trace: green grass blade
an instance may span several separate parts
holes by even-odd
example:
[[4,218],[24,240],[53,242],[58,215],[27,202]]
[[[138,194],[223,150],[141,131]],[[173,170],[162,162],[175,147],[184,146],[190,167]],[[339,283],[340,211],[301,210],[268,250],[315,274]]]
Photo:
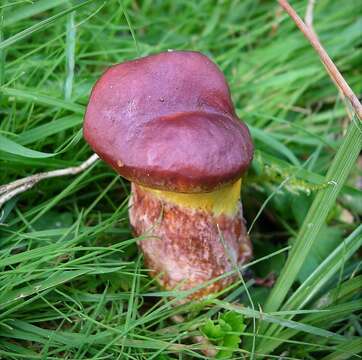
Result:
[[362,343],[361,339],[356,339],[344,344],[340,345],[337,350],[326,356],[321,359],[322,360],[349,360],[354,359],[361,358],[361,356],[357,355],[362,353]]
[[39,141],[39,140],[47,138],[52,135],[57,134],[63,131],[77,126],[81,124],[83,120],[82,116],[76,115],[68,116],[54,120],[50,122],[25,131],[17,136],[17,142],[22,145],[25,145]]
[[65,100],[70,100],[72,96],[73,84],[74,75],[75,59],[76,30],[75,21],[75,11],[68,14],[67,27],[66,51],[66,77],[64,87],[64,96]]
[[40,14],[40,13],[51,9],[55,7],[68,2],[70,0],[39,0],[23,7],[17,8],[9,13],[6,17],[4,23],[4,27],[10,26],[17,22],[31,17]]
[[257,311],[247,307],[240,306],[217,300],[213,300],[214,303],[222,308],[229,310],[234,311],[243,315],[249,318],[255,318],[267,323],[277,324],[281,326],[295,330],[298,332],[302,332],[322,337],[332,338],[337,341],[347,341],[348,339],[340,335],[327,330],[303,323],[285,319],[285,318],[274,315],[267,313]]
[[347,280],[342,283],[335,288],[325,293],[320,297],[319,296],[318,300],[311,306],[316,309],[321,309],[330,306],[334,303],[341,301],[346,301],[346,299],[349,299],[356,295],[361,289],[362,279],[362,275],[358,275]]
[[330,185],[325,189],[320,190],[316,196],[293,245],[287,261],[272,291],[269,296],[265,306],[265,311],[269,312],[278,310],[296,278],[302,266],[308,255],[309,251],[313,244],[318,238],[318,234],[341,189],[354,165],[361,148],[362,140],[362,134],[361,125],[356,121],[352,121],[349,126],[344,140],[334,159],[326,176],[326,180]]
[[16,142],[5,137],[0,134],[0,151],[2,151],[8,153],[17,155],[22,157],[35,158],[43,158],[55,156],[57,154],[53,154],[41,152],[30,149],[27,148],[17,143]]
[[58,285],[69,281],[87,273],[90,270],[79,270],[75,271],[62,271],[53,274],[48,278],[31,285],[11,291],[9,291],[4,295],[0,297],[0,309],[6,306],[10,303],[20,300],[26,297],[37,293]]
[[78,114],[82,114],[83,116],[84,111],[84,107],[81,105],[73,103],[72,102],[59,99],[46,95],[35,92],[28,89],[18,89],[5,87],[1,87],[0,90],[2,94],[8,96],[12,96],[21,101],[30,101],[47,106],[51,108],[68,110]]
[[[301,322],[307,324],[326,329],[330,327],[338,321],[342,321],[353,312],[359,311],[361,310],[362,302],[360,301],[354,301],[347,303],[341,303],[343,304],[328,307],[329,312],[321,312],[316,314],[312,314],[305,317]],[[259,347],[259,351],[266,354],[271,353],[275,350],[287,340],[299,334],[299,329],[285,328],[281,331],[275,336],[271,337],[266,336]],[[312,341],[317,341],[314,337]],[[343,344],[346,344],[350,341],[348,341]]]
[[289,148],[266,132],[254,127],[249,125],[249,128],[251,133],[253,137],[254,138],[262,142],[269,147],[279,153],[286,157],[293,165],[300,165],[299,161],[291,150],[287,149]]
[[42,30],[46,28],[59,19],[71,12],[84,6],[95,0],[87,0],[83,2],[70,8],[60,12],[55,15],[37,23],[34,25],[4,40],[0,44],[0,50],[8,47],[23,39],[28,37],[38,31]]
[[[362,243],[362,224],[341,244],[326,258],[302,285],[296,290],[288,301],[283,307],[283,309],[294,309],[298,314],[298,309],[302,308],[309,301],[320,291],[331,278],[358,249]],[[343,298],[355,295],[361,286],[361,276],[356,277],[346,281],[336,288],[325,294],[316,302],[315,307],[318,309],[322,309]],[[282,329],[276,329],[276,326],[271,326],[265,334],[272,334],[278,340],[263,340],[262,347],[263,351],[277,348],[283,341],[285,337],[278,338]],[[290,338],[293,335],[289,333]],[[329,317],[327,313],[326,318]]]
[[304,281],[300,287],[296,290],[283,307],[284,310],[293,309],[300,309],[306,305],[343,265],[362,245],[362,225],[361,225],[327,257],[309,277],[308,279]]

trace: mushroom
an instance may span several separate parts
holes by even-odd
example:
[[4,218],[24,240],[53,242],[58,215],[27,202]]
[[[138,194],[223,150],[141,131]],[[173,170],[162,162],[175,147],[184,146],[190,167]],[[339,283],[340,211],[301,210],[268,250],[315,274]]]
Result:
[[[232,270],[234,266],[246,262],[252,256],[252,247],[246,231],[240,199],[241,178],[252,160],[253,146],[247,126],[237,118],[226,81],[222,73],[212,61],[198,52],[184,51],[169,51],[126,62],[110,67],[101,77],[92,90],[84,121],[84,137],[99,157],[109,164],[122,176],[132,182],[129,209],[130,223],[136,236],[146,235],[139,242],[147,266],[163,288],[186,290],[200,286],[189,298],[199,298],[223,289],[235,280],[235,275],[224,276],[214,282],[210,280]],[[204,287],[199,285],[208,282]]]

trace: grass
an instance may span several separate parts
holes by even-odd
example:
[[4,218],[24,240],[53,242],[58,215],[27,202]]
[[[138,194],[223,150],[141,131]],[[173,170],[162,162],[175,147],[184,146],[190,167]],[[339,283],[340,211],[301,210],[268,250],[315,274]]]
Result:
[[[355,163],[361,149],[362,137],[361,123],[355,118],[350,119],[346,106],[308,43],[274,1],[137,1],[97,0],[79,1],[53,0],[23,1],[2,0],[0,7],[0,185],[37,172],[77,165],[92,154],[81,135],[82,117],[91,87],[105,68],[111,64],[169,49],[188,49],[201,51],[211,57],[223,70],[229,82],[237,112],[249,125],[256,147],[253,164],[244,182],[242,198],[255,253],[254,261],[242,268],[243,278],[222,294],[197,303],[177,304],[187,293],[161,291],[148,275],[129,228],[127,209],[129,184],[100,161],[80,175],[47,180],[8,202],[1,213],[0,238],[0,359],[176,359],[207,358],[190,338],[203,332],[227,358],[264,358],[305,359],[357,359],[361,357],[361,260],[358,251],[362,242],[361,214],[362,194],[357,185],[361,175]],[[319,0],[315,6],[314,23],[318,36],[354,91],[362,94],[361,2],[355,0],[344,2],[343,6],[332,0]],[[258,285],[256,279],[273,273],[279,278],[272,289]],[[301,15],[306,11],[306,1],[291,1]],[[224,328],[220,338],[212,338],[211,331]],[[183,323],[172,322],[174,315],[185,316]],[[246,326],[232,327],[234,319]]]

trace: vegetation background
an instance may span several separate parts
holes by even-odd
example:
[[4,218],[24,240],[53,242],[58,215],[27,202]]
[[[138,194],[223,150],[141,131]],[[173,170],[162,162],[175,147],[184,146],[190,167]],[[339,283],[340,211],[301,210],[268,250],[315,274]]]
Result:
[[[169,49],[187,49],[201,51],[215,61],[227,76],[238,115],[248,123],[256,146],[255,159],[244,183],[242,198],[255,250],[255,260],[241,270],[240,280],[225,293],[198,303],[176,305],[187,294],[162,292],[147,274],[130,231],[127,212],[129,185],[100,161],[79,175],[46,180],[6,203],[1,212],[0,237],[0,359],[178,359],[207,358],[205,347],[219,350],[217,358],[259,358],[298,359],[349,359],[361,357],[361,260],[358,250],[362,242],[362,228],[358,225],[362,211],[361,162],[355,166],[362,141],[361,125],[340,96],[310,45],[275,1],[256,0],[193,1],[189,0],[139,1],[0,0],[0,183],[4,184],[34,173],[78,165],[92,154],[82,137],[82,117],[92,85],[110,64]],[[314,11],[314,26],[319,38],[356,93],[362,93],[362,1],[317,0]],[[293,0],[292,4],[301,15],[305,15],[307,0]],[[193,336],[203,335],[209,343],[199,345]],[[266,286],[280,275],[273,291]],[[183,322],[174,323],[178,315],[183,315]]]

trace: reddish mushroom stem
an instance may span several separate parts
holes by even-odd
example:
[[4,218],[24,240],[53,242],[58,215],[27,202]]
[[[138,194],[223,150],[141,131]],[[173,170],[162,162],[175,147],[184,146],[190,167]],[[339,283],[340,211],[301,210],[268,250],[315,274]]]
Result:
[[[229,275],[214,282],[210,281],[232,271],[234,264],[241,264],[250,259],[252,253],[251,244],[247,235],[243,217],[241,204],[239,200],[240,180],[224,189],[206,194],[176,194],[148,189],[132,183],[132,196],[130,202],[130,221],[137,236],[145,234],[146,238],[138,243],[144,254],[147,266],[151,269],[152,275],[156,276],[162,287],[169,289],[189,290],[206,283],[211,282],[192,294],[190,298],[202,297],[210,293],[215,293],[223,289],[235,280],[236,275]],[[219,201],[224,201],[223,196],[227,197],[225,205],[220,207]]]

